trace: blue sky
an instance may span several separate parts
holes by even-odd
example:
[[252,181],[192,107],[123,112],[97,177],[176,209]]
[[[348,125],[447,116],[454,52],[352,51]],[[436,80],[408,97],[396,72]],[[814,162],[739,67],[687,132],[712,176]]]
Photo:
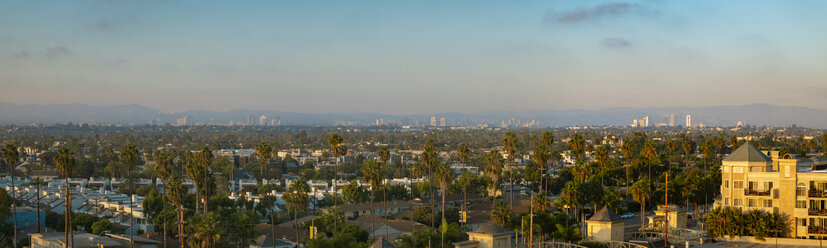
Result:
[[83,103],[95,105],[140,104],[166,111],[203,109],[224,110],[239,108],[311,112],[427,113],[453,111],[515,110],[671,106],[699,106],[764,103],[825,109],[827,89],[827,34],[825,30],[827,3],[820,1],[493,1],[464,0],[432,1],[287,1],[70,0],[64,1],[2,1],[0,12],[0,102],[24,104]]

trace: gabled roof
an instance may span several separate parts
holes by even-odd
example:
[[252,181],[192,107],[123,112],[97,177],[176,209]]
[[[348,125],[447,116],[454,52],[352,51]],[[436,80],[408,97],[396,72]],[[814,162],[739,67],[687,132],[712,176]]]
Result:
[[489,223],[478,228],[478,229],[472,232],[476,233],[489,234],[494,234],[504,233],[508,232],[506,231],[499,226],[495,224],[491,223]]
[[589,221],[610,222],[618,221],[623,219],[616,214],[616,213],[604,206],[603,208],[596,213],[593,217],[589,219]]
[[723,161],[728,162],[771,162],[772,160],[766,155],[748,142],[743,145],[724,158]]
[[394,246],[384,238],[379,238],[381,239],[378,239],[369,246],[368,248],[394,248]]

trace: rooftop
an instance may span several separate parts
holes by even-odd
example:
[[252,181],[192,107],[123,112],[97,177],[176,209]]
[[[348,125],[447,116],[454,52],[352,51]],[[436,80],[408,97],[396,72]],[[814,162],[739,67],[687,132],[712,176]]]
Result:
[[722,160],[725,162],[771,162],[772,160],[765,154],[752,145],[748,142],[738,148],[729,155]]

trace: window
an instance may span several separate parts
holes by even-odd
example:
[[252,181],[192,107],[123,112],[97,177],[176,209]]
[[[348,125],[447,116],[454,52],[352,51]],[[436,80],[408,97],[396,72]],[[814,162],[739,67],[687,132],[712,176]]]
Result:
[[764,199],[763,202],[763,207],[770,208],[768,207],[773,207],[773,200],[771,199]]
[[773,182],[763,182],[763,189],[765,190],[769,190],[773,189]]
[[742,206],[743,204],[743,199],[738,198],[734,198],[733,201],[733,206],[738,207]]
[[796,208],[807,208],[807,205],[805,200],[797,200],[796,203]]
[[733,185],[735,189],[742,189],[744,185],[744,182],[740,180],[736,180],[738,181],[733,181]]
[[746,206],[751,207],[758,207],[758,200],[756,199],[748,199],[748,205]]
[[807,189],[806,184],[803,183],[799,183],[797,186],[796,191],[796,195],[799,196],[807,196]]
[[729,187],[729,180],[724,180],[724,188],[728,189]]
[[805,218],[798,218],[796,219],[797,225],[798,226],[807,226],[807,219]]
[[729,206],[729,199],[730,198],[726,197],[724,199],[724,206]]

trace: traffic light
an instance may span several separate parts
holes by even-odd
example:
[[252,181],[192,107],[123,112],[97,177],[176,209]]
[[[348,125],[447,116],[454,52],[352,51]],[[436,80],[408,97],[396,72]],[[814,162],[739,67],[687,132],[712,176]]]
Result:
[[316,239],[318,235],[318,228],[314,226],[310,226],[309,230],[310,234],[310,239]]

